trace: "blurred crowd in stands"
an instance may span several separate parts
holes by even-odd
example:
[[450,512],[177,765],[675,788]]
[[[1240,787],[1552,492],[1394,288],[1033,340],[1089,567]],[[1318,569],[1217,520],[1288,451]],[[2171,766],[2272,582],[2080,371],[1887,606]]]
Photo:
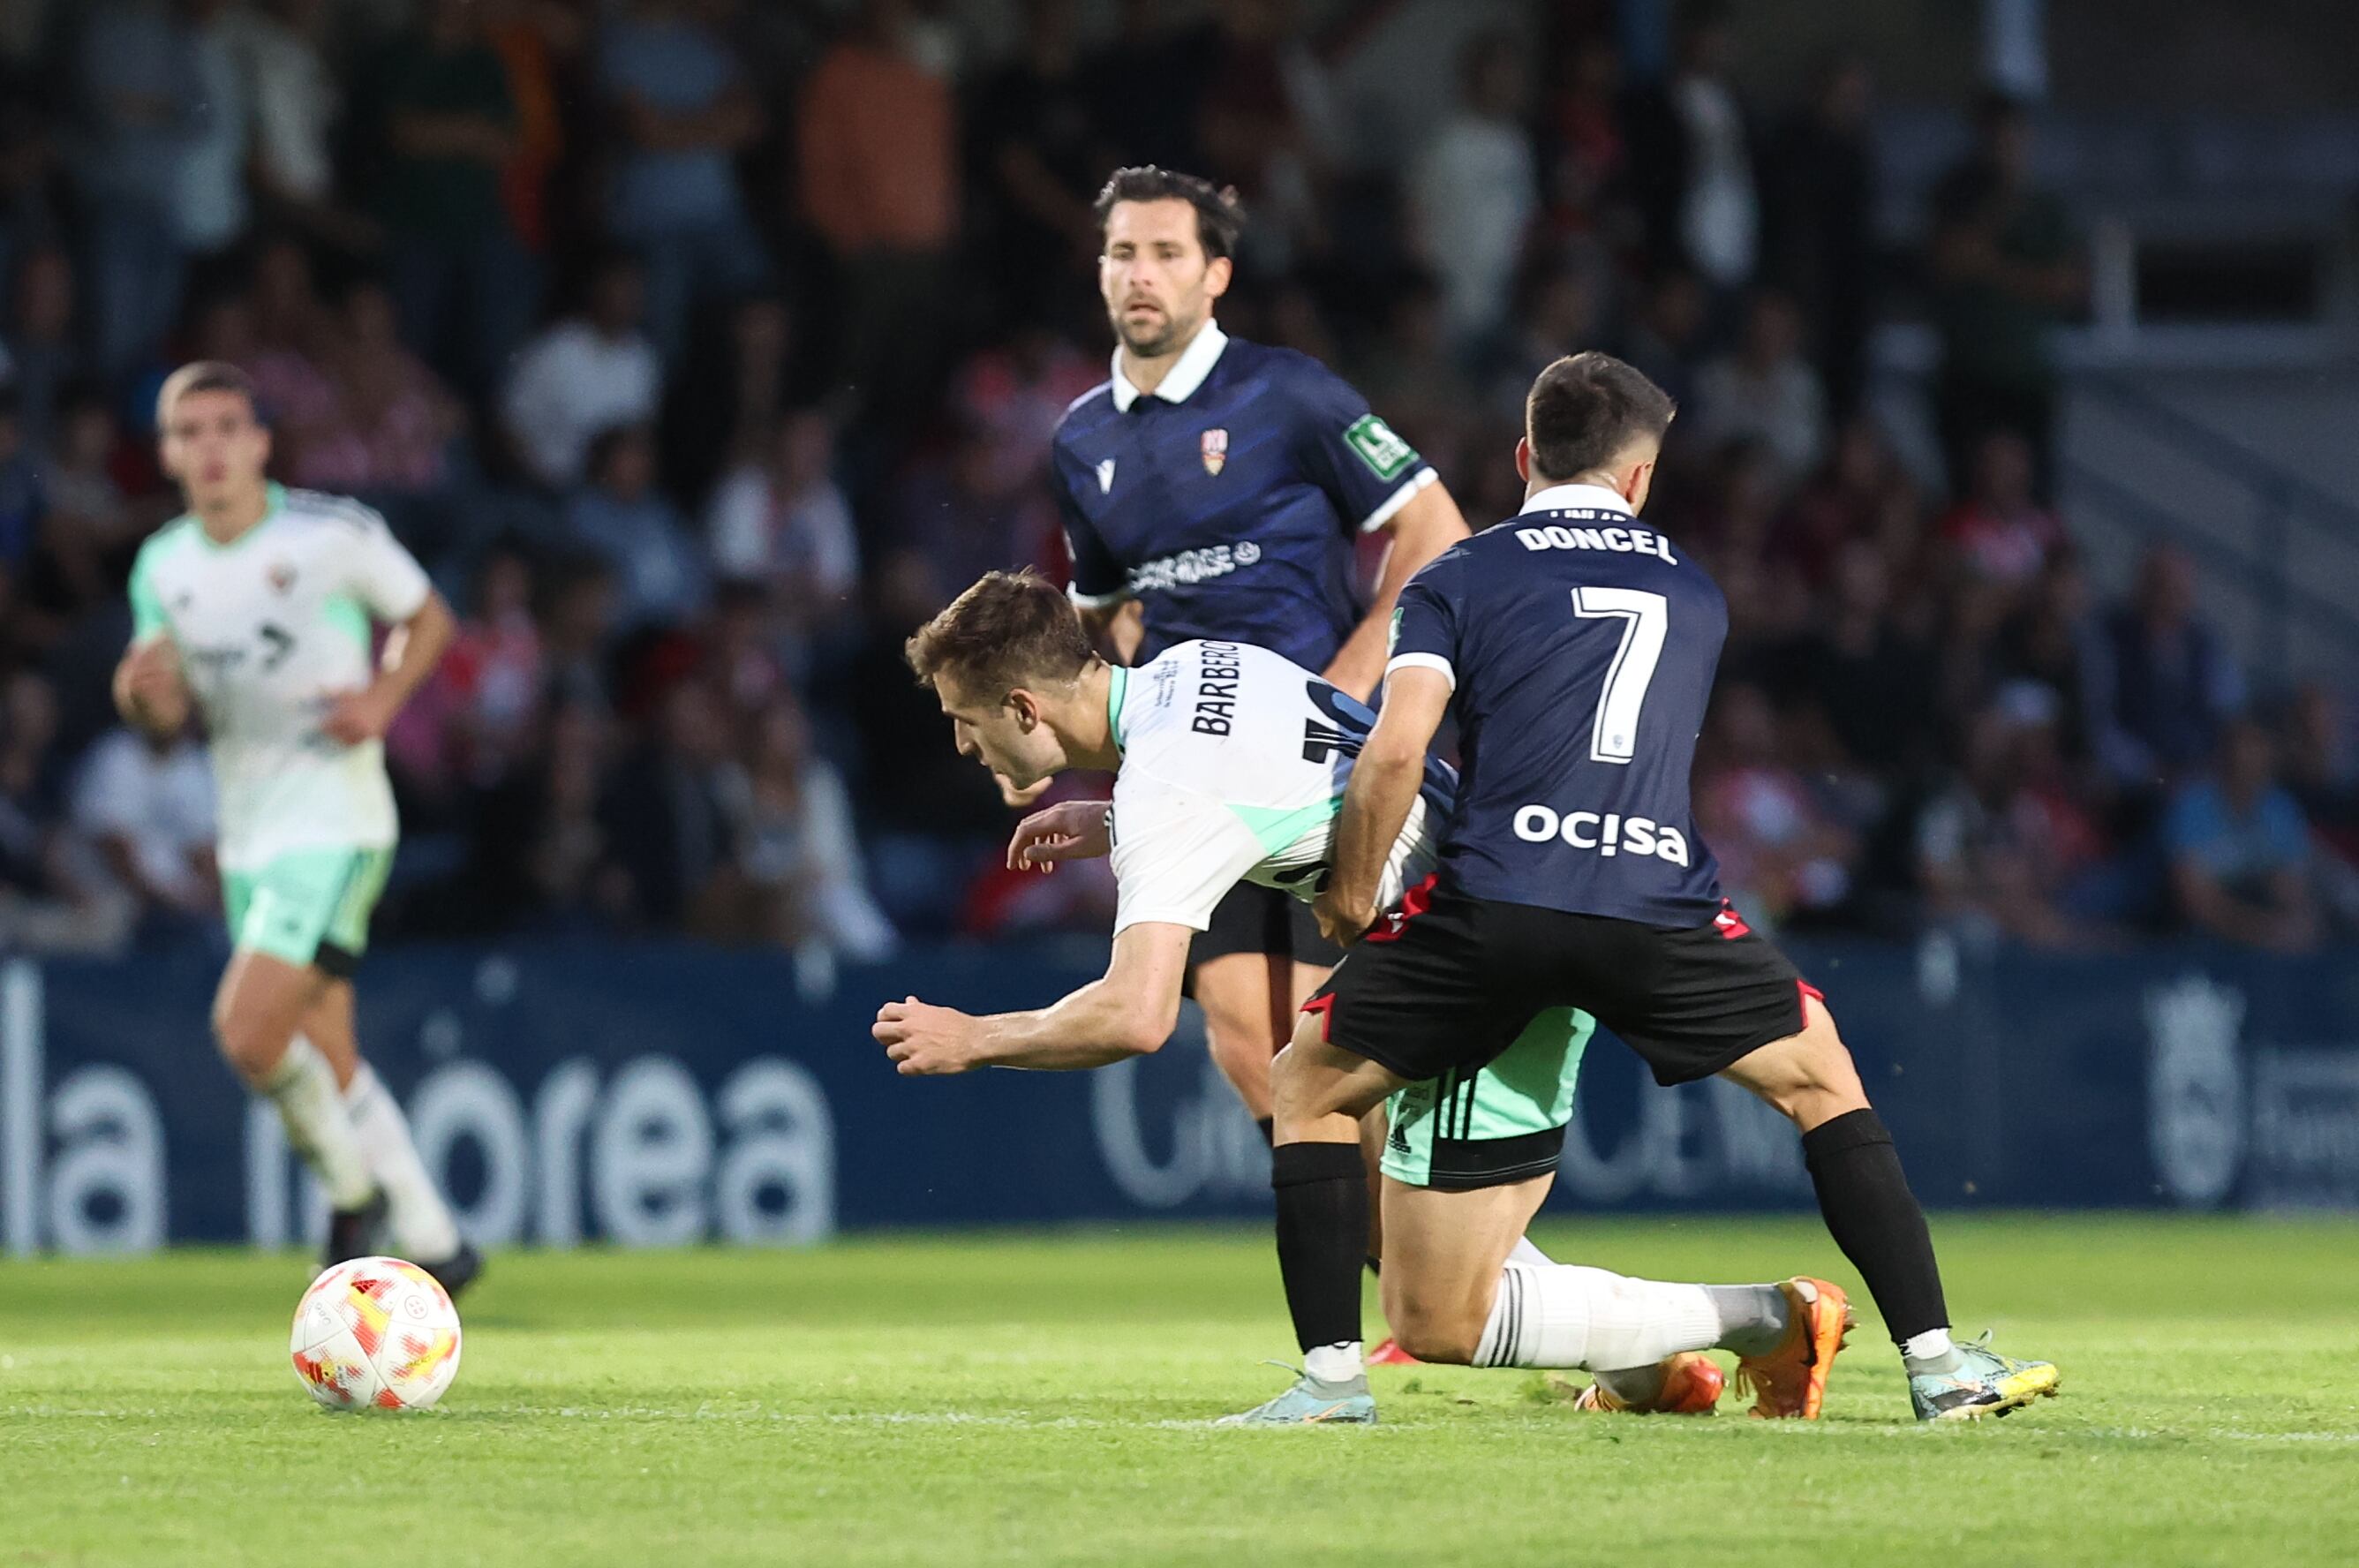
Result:
[[[1437,466],[1476,528],[1519,506],[1511,453],[1528,379],[1559,354],[1603,345],[1640,365],[1683,404],[1649,514],[1716,572],[1734,626],[1695,779],[1702,829],[1755,922],[2099,947],[2183,929],[2286,951],[2324,941],[2359,915],[2359,757],[2346,691],[2249,685],[2204,615],[2191,563],[2158,548],[2117,603],[2095,596],[2048,482],[2056,376],[2049,340],[2085,287],[2070,215],[2028,180],[2029,115],[1997,98],[1978,107],[1975,151],[1930,192],[1920,245],[1897,255],[1877,236],[1867,69],[1835,60],[1799,103],[1756,103],[1731,83],[1725,28],[1690,6],[1666,74],[1626,81],[1598,5],[1557,5],[1536,34],[1474,32],[1397,93],[1341,104],[1336,76],[1404,7],[1375,3],[1313,31],[1287,0],[1121,4],[1113,31],[1085,38],[1067,0],[1030,0],[1012,45],[987,49],[951,4],[629,0],[77,0],[50,4],[0,74],[0,943],[67,950],[220,938],[201,741],[158,748],[114,726],[105,681],[128,633],[123,584],[137,542],[178,507],[152,461],[155,387],[186,358],[234,360],[262,387],[285,482],[354,495],[382,510],[461,611],[458,644],[388,740],[407,834],[382,936],[594,930],[673,931],[877,958],[908,938],[1103,927],[1104,879],[996,873],[1009,815],[900,662],[907,632],[984,569],[1063,563],[1044,460],[1061,409],[1106,374],[1091,198],[1113,167],[1152,160],[1234,183],[1252,216],[1223,325],[1333,364]],[[1907,462],[1866,397],[1870,330],[1896,308],[1930,321],[1942,351],[1927,391],[1938,456]]]

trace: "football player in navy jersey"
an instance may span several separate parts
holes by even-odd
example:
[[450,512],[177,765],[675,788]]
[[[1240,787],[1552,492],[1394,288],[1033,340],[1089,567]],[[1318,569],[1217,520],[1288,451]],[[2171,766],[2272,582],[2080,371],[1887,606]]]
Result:
[[[1827,1227],[1865,1282],[1904,1356],[1915,1414],[1929,1421],[2004,1414],[2057,1388],[2057,1368],[1954,1343],[1926,1220],[1820,994],[1722,898],[1712,856],[1695,831],[1688,778],[1728,618],[1721,591],[1676,541],[1638,523],[1673,404],[1662,390],[1621,360],[1588,352],[1554,363],[1534,383],[1516,460],[1528,488],[1522,513],[1452,548],[1417,575],[1399,596],[1383,708],[1355,765],[1336,826],[1332,878],[1316,903],[1322,927],[1340,940],[1366,934],[1309,1004],[1273,1073],[1279,1260],[1304,1347],[1357,1340],[1364,1178],[1354,1140],[1360,1116],[1403,1083],[1480,1069],[1544,1007],[1584,1008],[1641,1055],[1664,1085],[1722,1074],[1751,1090],[1796,1123]],[[1524,1270],[1515,1290],[1499,1288],[1500,1267],[1549,1187],[1546,1175],[1471,1192],[1386,1192],[1387,1237],[1452,1236],[1463,1252],[1465,1290],[1386,1308],[1405,1347],[1427,1359],[1532,1367],[1571,1365],[1593,1323],[1594,1282],[1561,1267]],[[1434,877],[1374,929],[1376,873],[1417,793],[1432,735],[1454,710],[1464,752],[1458,803]],[[1839,1300],[1822,1298],[1793,1321],[1810,1339],[1801,1398],[1814,1414],[1841,1329]],[[1330,1405],[1332,1391],[1296,1385],[1261,1420]]]
[[[1120,664],[1143,664],[1177,643],[1205,637],[1266,648],[1365,700],[1382,675],[1387,617],[1401,585],[1468,528],[1435,473],[1346,383],[1311,357],[1226,336],[1212,316],[1230,282],[1244,216],[1234,196],[1201,179],[1147,166],[1116,170],[1096,201],[1104,240],[1098,283],[1117,341],[1109,381],[1073,403],[1052,439],[1052,474],[1074,569],[1071,593],[1084,624]],[[1300,904],[1274,889],[1242,884],[1223,898],[1191,947],[1190,978],[1214,1058],[1256,1118],[1268,1124],[1268,1063],[1288,1036],[1294,1010],[1340,954]],[[1380,529],[1390,547],[1372,604],[1361,604],[1354,584],[1355,537]]]

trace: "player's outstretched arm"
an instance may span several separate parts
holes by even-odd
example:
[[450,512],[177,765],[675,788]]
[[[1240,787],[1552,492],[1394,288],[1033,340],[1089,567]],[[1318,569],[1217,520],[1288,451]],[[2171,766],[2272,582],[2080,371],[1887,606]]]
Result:
[[455,619],[440,593],[429,591],[425,601],[408,619],[397,625],[386,642],[379,673],[366,689],[337,696],[322,724],[324,733],[348,746],[382,736],[398,712],[435,667],[455,635]]
[[1427,752],[1452,695],[1451,679],[1430,668],[1407,665],[1387,678],[1384,705],[1353,768],[1338,819],[1330,880],[1314,905],[1322,930],[1333,940],[1348,942],[1363,933],[1377,916],[1375,898],[1387,856],[1405,824],[1421,785]]
[[1324,672],[1325,679],[1362,701],[1368,701],[1380,682],[1386,659],[1390,616],[1402,589],[1416,572],[1456,542],[1470,536],[1469,527],[1443,485],[1434,482],[1415,495],[1386,526],[1391,539],[1370,610]]
[[913,996],[881,1007],[872,1032],[903,1075],[954,1074],[993,1066],[1049,1071],[1087,1069],[1156,1051],[1176,1027],[1184,970],[1193,932],[1187,926],[1143,921],[1118,933],[1107,975],[1043,1010],[978,1017],[923,1003]]

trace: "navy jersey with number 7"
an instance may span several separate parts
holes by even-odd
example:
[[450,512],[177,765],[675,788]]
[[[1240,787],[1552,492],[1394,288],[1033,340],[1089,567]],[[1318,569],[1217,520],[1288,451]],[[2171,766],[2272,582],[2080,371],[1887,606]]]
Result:
[[1674,928],[1710,924],[1723,909],[1715,863],[1694,829],[1690,771],[1727,626],[1726,602],[1708,574],[1662,535],[1639,524],[1618,495],[1599,486],[1560,485],[1533,495],[1521,515],[1461,542],[1424,567],[1403,590],[1395,618],[1390,670],[1428,667],[1451,678],[1463,754],[1458,810],[1443,848],[1444,883],[1472,897]]

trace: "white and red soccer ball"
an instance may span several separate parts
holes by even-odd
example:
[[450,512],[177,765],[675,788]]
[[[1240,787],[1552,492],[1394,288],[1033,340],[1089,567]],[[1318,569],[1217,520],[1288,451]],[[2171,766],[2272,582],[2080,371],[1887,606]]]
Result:
[[454,1306],[440,1283],[412,1262],[373,1256],[340,1264],[321,1273],[306,1290],[294,1319],[289,1348],[295,1371],[313,1398],[331,1410],[422,1410],[437,1403],[457,1374],[461,1354],[461,1323]]

